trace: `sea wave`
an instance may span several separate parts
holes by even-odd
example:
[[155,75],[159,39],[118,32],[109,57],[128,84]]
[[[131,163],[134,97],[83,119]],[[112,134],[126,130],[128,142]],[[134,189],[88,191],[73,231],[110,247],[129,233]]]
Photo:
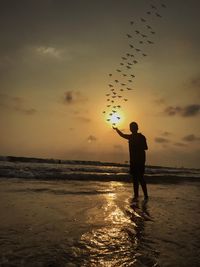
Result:
[[[3,160],[5,161],[0,161],[0,177],[9,178],[39,179],[44,179],[53,180],[57,179],[64,180],[87,180],[110,181],[112,180],[117,181],[131,182],[131,178],[129,174],[129,166],[126,164],[99,163],[97,161],[95,166],[94,162],[81,162],[69,161],[65,163],[32,162],[9,161]],[[153,166],[146,166],[146,176],[149,182],[169,181],[170,182],[179,180],[183,179],[191,179],[195,180],[200,178],[200,170],[196,169],[176,168],[172,168]]]

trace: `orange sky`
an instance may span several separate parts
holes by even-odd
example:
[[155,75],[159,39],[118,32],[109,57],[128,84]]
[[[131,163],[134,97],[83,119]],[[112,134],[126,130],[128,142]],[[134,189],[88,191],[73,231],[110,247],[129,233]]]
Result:
[[[119,65],[121,58],[128,50],[128,42],[126,34],[135,31],[130,26],[130,20],[138,21],[149,8],[149,4],[153,1],[113,1],[76,1],[76,5],[70,2],[46,0],[42,3],[35,1],[22,1],[12,8],[5,2],[0,15],[1,24],[0,61],[0,114],[1,122],[0,155],[28,156],[69,159],[94,160],[122,162],[128,159],[128,149],[127,142],[119,137],[111,128],[102,112],[105,108],[106,102],[105,95],[108,91],[109,73],[113,73]],[[149,148],[147,155],[147,164],[171,166],[199,167],[200,138],[199,109],[200,90],[199,55],[200,39],[196,31],[199,24],[199,2],[193,0],[184,4],[180,1],[169,1],[166,9],[158,9],[163,15],[162,19],[154,18],[149,21],[155,30],[154,45],[146,47],[147,57],[138,60],[138,64],[134,66],[134,90],[126,93],[128,101],[122,103],[123,122],[118,127],[128,133],[130,121],[137,121],[139,125],[139,130],[146,136]],[[154,1],[158,7],[160,1]]]

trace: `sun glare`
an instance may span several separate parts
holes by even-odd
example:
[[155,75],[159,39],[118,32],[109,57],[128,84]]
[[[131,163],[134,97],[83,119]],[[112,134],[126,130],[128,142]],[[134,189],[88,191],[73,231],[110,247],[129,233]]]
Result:
[[106,117],[106,122],[111,125],[115,127],[117,127],[121,125],[123,121],[124,116],[123,116],[122,112],[117,112],[112,114],[111,114],[107,116]]

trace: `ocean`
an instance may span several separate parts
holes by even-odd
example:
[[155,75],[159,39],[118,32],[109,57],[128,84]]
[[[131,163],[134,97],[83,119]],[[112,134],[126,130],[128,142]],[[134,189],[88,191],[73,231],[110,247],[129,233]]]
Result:
[[4,158],[0,163],[0,210],[1,214],[0,227],[0,266],[56,267],[85,266],[127,267],[131,266],[140,267],[177,267],[200,266],[199,257],[200,253],[199,240],[200,232],[199,223],[200,219],[199,200],[200,171],[197,169],[171,168],[151,166],[146,167],[146,177],[150,197],[148,201],[144,200],[142,194],[137,202],[132,200],[133,188],[129,174],[128,165],[97,162],[68,161],[44,160],[40,162],[14,158]]
[[[0,160],[0,177],[13,178],[38,179],[44,179],[75,180],[85,180],[118,181],[130,182],[129,169],[129,164],[121,164],[104,162],[86,161],[82,161],[45,159],[34,159],[14,157],[6,157]],[[175,182],[179,179],[189,179],[191,180],[200,178],[200,169],[177,168],[154,166],[147,166],[145,171],[146,175],[148,181],[153,182],[158,182],[161,180],[168,182],[174,181]]]

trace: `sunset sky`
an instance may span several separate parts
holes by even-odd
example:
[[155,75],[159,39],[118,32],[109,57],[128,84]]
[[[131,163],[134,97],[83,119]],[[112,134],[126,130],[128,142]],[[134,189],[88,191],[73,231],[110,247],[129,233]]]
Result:
[[[147,155],[147,164],[169,166],[199,167],[200,149],[200,55],[199,51],[200,43],[199,17],[200,1],[196,0],[185,1],[177,0],[122,0],[22,0],[18,1],[0,0],[0,119],[1,123],[0,138],[0,155],[5,155],[85,160],[97,160],[115,162],[123,162],[128,160],[128,148],[127,141],[122,139],[115,133],[103,112],[107,104],[105,95],[110,89],[107,84],[113,83],[109,73],[115,74],[116,79],[120,79],[121,74],[116,72],[122,61],[121,57],[133,51],[129,46],[130,43],[135,44],[139,40],[135,30],[139,30],[146,33],[143,29],[144,25],[140,18],[145,18],[155,32],[151,37],[154,43],[150,45],[142,45],[147,57],[135,53],[138,63],[132,67],[135,76],[132,90],[126,93],[127,102],[121,100],[121,121],[117,127],[129,134],[129,122],[136,121],[139,125],[139,129],[146,137],[149,148]],[[155,16],[155,12],[161,14],[162,18]],[[128,38],[125,34],[130,34],[133,38]],[[151,5],[155,5],[157,10],[152,9]],[[168,8],[160,6],[163,2]],[[148,15],[149,9],[154,15]],[[132,26],[129,21],[135,21]]]

